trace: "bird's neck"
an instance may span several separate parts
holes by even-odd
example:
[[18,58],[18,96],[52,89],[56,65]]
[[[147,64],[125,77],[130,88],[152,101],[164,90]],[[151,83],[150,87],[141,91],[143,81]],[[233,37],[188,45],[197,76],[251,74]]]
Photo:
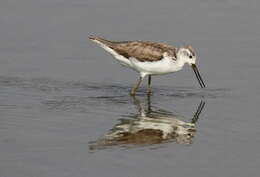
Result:
[[176,67],[177,65],[180,69],[184,66],[185,62],[181,56],[177,56],[176,65]]

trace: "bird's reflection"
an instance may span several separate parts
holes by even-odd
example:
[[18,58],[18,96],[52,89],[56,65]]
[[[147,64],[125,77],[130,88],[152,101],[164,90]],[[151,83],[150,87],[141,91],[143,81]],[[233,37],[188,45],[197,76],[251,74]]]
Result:
[[118,145],[148,145],[165,143],[170,141],[174,141],[179,144],[191,144],[196,131],[195,125],[199,118],[201,112],[205,106],[205,102],[203,101],[200,102],[196,111],[193,117],[190,122],[185,122],[183,116],[178,115],[174,115],[173,113],[160,109],[152,110],[155,109],[151,105],[150,97],[147,97],[147,107],[141,104],[141,103],[136,97],[132,97],[134,105],[138,108],[138,114],[135,116],[129,116],[120,120],[120,123],[115,125],[104,137],[96,141],[91,143],[90,149],[101,149],[109,146]]

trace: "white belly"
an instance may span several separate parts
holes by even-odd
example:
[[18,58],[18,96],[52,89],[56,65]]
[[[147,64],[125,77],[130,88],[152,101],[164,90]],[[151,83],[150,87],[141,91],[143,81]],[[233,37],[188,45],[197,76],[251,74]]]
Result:
[[165,74],[178,71],[182,68],[176,61],[171,58],[166,57],[159,61],[145,62],[141,62],[134,58],[130,58],[131,64],[132,62],[132,67],[136,70],[142,73],[146,73],[147,76],[147,74],[156,75]]

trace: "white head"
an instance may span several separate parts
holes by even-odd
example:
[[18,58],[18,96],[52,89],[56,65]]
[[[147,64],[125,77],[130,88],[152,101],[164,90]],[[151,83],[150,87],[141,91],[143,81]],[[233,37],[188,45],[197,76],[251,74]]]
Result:
[[185,63],[189,64],[191,66],[197,78],[199,83],[202,88],[206,87],[206,85],[205,85],[199,72],[197,67],[196,66],[196,54],[193,48],[191,47],[193,46],[187,45],[189,46],[180,47],[177,51],[177,60],[181,61],[181,63],[182,61],[184,65]]
[[187,45],[189,46],[184,46],[179,48],[177,52],[177,55],[178,59],[182,60],[183,62],[188,64],[191,65],[196,63],[196,54],[193,48],[191,47],[193,46]]

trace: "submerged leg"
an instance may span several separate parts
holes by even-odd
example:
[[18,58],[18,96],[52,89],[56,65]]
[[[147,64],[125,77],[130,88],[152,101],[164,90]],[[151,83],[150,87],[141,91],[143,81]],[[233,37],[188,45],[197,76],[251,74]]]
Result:
[[148,78],[148,82],[147,95],[151,95],[152,94],[151,83],[151,75],[149,75]]
[[143,79],[143,77],[139,77],[138,81],[137,82],[131,90],[130,95],[133,96],[136,94],[136,91],[140,85]]

